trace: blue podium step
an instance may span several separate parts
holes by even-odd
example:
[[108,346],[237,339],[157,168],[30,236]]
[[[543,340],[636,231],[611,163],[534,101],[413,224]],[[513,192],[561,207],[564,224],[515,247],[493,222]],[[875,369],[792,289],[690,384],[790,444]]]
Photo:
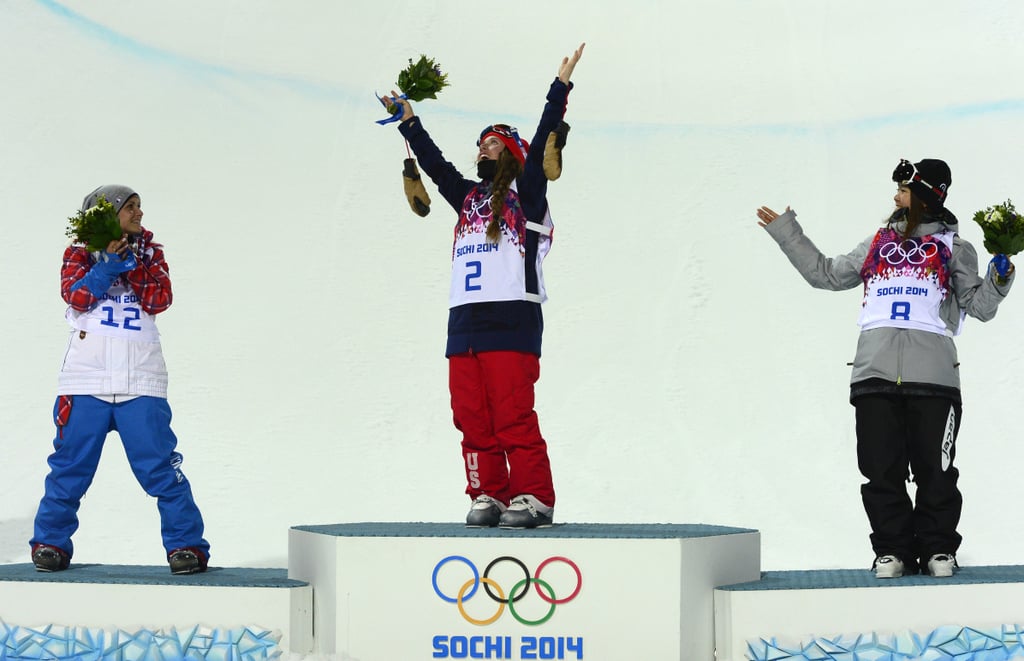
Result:
[[960,661],[1024,658],[1024,583],[1024,566],[966,566],[947,579],[921,575],[878,580],[869,569],[847,569],[765,572],[758,580],[720,587],[715,590],[716,647],[721,660],[782,661],[876,659],[899,661],[918,659],[956,659]]
[[253,568],[211,567],[206,573],[176,576],[165,566],[73,564],[67,570],[51,573],[37,572],[31,563],[0,565],[0,658],[37,659],[136,659],[203,658],[266,659],[285,650],[305,652],[312,648],[312,585],[289,577],[284,568]]

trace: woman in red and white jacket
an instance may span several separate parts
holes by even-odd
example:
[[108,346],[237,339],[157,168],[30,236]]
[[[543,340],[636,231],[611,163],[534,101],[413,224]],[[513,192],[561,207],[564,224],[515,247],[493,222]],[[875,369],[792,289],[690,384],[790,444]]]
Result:
[[31,542],[33,561],[38,571],[66,570],[73,554],[72,534],[78,529],[78,507],[95,474],[107,433],[117,430],[133,472],[146,493],[157,499],[166,558],[173,574],[187,574],[206,570],[210,546],[203,537],[204,525],[187,480],[181,470],[182,456],[176,450],[177,440],[170,427],[171,413],[167,400],[167,373],[154,317],[172,305],[171,283],[161,244],[153,242],[153,233],[142,227],[141,197],[127,186],[110,185],[97,188],[83,200],[82,212],[94,207],[101,196],[114,207],[124,234],[102,250],[91,253],[82,243],[66,248],[61,274],[61,294],[68,306],[65,316],[72,328],[59,377],[58,396],[54,406],[56,437]]
[[534,149],[510,125],[493,123],[478,136],[477,179],[467,179],[443,157],[407,101],[394,92],[383,101],[401,106],[400,132],[407,140],[421,166],[459,216],[454,231],[446,355],[449,360],[449,382],[454,424],[463,434],[462,447],[467,483],[466,492],[473,501],[465,523],[472,527],[534,528],[552,525],[555,494],[547,450],[534,409],[534,386],[538,378],[543,326],[541,304],[546,298],[541,265],[551,243],[552,224],[546,198],[547,178],[543,170],[544,142],[562,121],[571,87],[570,77],[583,52],[584,45],[562,60],[533,139]]

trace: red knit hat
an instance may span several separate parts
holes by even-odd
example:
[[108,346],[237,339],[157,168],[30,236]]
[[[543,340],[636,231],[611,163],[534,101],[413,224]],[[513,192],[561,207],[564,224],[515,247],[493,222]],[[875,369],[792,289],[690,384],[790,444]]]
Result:
[[485,128],[481,133],[476,145],[479,147],[483,140],[490,136],[495,136],[503,143],[510,152],[519,162],[521,166],[524,165],[529,148],[528,142],[520,137],[516,128],[505,124],[494,124]]

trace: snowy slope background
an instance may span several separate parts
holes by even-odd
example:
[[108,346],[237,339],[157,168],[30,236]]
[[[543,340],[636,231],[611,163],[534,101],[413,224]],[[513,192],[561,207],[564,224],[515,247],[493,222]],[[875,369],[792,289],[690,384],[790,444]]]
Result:
[[[170,400],[187,473],[205,517],[215,565],[287,566],[287,531],[291,525],[367,521],[460,521],[467,507],[456,432],[451,425],[443,348],[453,213],[438,196],[426,220],[409,211],[399,177],[406,148],[393,126],[374,125],[383,114],[372,93],[389,91],[408,57],[434,56],[450,74],[451,88],[415,108],[449,159],[471,173],[478,130],[498,120],[531,132],[560,59],[586,40],[569,105],[565,175],[549,189],[557,236],[545,270],[550,297],[537,407],[553,461],[560,521],[709,523],[759,529],[764,569],[867,567],[871,559],[854,452],[853,409],[846,403],[860,292],[824,293],[808,287],[753,219],[756,206],[795,207],[807,232],[828,255],[846,252],[874,230],[892,209],[890,174],[898,159],[944,158],[954,171],[948,206],[961,218],[961,233],[982,250],[973,211],[1024,193],[1018,157],[1024,144],[1022,5],[1008,0],[833,3],[803,0],[598,3],[577,1],[492,6],[463,0],[416,2],[228,0],[209,2],[7,0],[0,3],[2,176],[0,182],[6,250],[1,276],[0,417],[5,459],[0,466],[0,562],[25,562],[53,433],[51,409],[66,330],[58,278],[66,221],[89,190],[102,183],[124,183],[141,192],[146,224],[166,246],[176,303],[159,321],[171,376]],[[1019,497],[1020,393],[1024,292],[1016,291],[990,325],[971,320],[959,341],[965,401],[959,451],[964,506],[962,564],[1024,563],[1024,530],[1006,515]],[[130,474],[116,435],[111,435],[75,537],[77,562],[162,563],[157,510]]]

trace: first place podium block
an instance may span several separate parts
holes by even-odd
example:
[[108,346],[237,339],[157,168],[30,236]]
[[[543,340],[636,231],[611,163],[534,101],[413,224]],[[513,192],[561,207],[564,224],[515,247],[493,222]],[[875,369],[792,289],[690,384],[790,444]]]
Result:
[[365,661],[411,661],[442,658],[503,659],[576,659],[603,660],[642,659],[708,661],[714,659],[713,589],[717,586],[755,580],[760,576],[760,534],[754,530],[705,525],[661,524],[564,524],[533,530],[469,529],[455,523],[360,523],[293,527],[289,532],[289,577],[313,585],[315,652]]

